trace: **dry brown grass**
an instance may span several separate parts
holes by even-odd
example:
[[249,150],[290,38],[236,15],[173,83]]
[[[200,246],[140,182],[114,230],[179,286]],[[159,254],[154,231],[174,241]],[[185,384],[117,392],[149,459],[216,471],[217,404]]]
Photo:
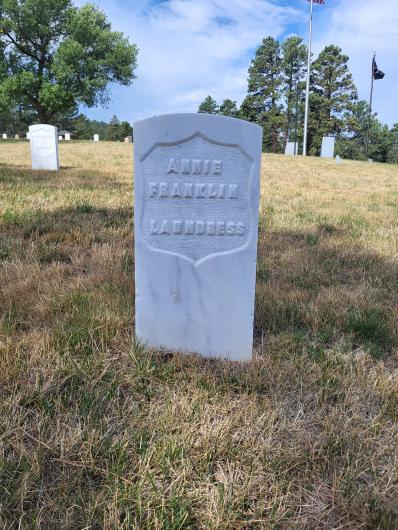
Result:
[[264,155],[255,327],[256,360],[245,365],[143,351],[134,345],[131,146],[123,144],[63,143],[60,148],[62,170],[57,174],[30,171],[28,143],[6,142],[0,143],[0,523],[3,528],[208,529],[398,529],[398,262],[398,167],[375,164],[298,159]]

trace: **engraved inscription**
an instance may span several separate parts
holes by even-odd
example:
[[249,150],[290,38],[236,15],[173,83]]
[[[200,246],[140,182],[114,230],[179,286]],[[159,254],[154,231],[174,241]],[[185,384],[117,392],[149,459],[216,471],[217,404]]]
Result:
[[252,164],[250,158],[237,146],[220,144],[209,140],[198,134],[188,139],[173,145],[157,144],[142,160],[144,175],[144,202],[141,228],[147,245],[154,249],[178,255],[196,263],[208,257],[242,248],[248,240],[250,233],[249,181]]
[[33,147],[35,151],[44,155],[48,154],[48,153],[53,151],[54,147],[54,142],[53,133],[49,132],[44,129],[39,129],[30,133],[30,139]]

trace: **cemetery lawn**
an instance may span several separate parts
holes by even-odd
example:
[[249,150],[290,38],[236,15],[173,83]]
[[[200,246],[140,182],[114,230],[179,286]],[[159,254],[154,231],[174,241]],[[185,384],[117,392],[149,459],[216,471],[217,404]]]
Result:
[[144,351],[134,344],[134,278],[131,145],[118,143],[62,142],[60,146],[61,172],[31,172],[28,142],[0,143],[0,527],[10,529],[271,529],[398,529],[398,166],[343,161],[339,166],[331,160],[264,155],[255,316],[255,360],[245,365]]

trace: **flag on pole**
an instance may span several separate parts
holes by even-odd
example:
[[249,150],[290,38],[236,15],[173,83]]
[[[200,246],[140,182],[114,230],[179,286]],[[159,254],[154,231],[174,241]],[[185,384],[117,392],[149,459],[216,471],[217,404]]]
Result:
[[372,75],[374,80],[376,80],[383,79],[385,74],[385,73],[378,69],[377,66],[375,59],[375,57],[373,57],[372,66]]
[[[326,3],[323,1],[325,0],[313,0],[313,3],[322,4]],[[308,0],[309,2],[312,0]]]

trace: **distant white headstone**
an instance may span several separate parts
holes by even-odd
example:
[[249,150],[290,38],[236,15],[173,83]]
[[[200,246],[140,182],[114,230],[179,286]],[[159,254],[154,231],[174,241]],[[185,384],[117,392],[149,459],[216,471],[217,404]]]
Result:
[[94,134],[94,137],[93,138],[95,142],[98,142],[99,140],[99,134]]
[[5,133],[3,133],[2,136],[3,139],[7,139],[7,134]]
[[322,138],[321,157],[325,157],[332,158],[334,157],[335,138],[330,136],[326,136]]
[[340,164],[341,162],[341,157],[338,155],[336,155],[335,160],[336,164]]
[[37,125],[29,126],[30,143],[32,162],[32,169],[59,170],[59,162],[57,134],[57,128],[53,126],[44,124]]
[[26,134],[26,137],[29,141],[30,139],[30,134],[28,131]]
[[132,141],[132,136],[128,136],[124,138],[124,142],[127,143],[131,143]]
[[65,140],[70,141],[71,138],[70,133],[65,133]]
[[58,135],[58,140],[60,141],[64,140],[63,139],[62,135]]
[[19,135],[17,134],[15,134],[15,139],[19,139]]
[[285,155],[293,155],[298,154],[298,144],[294,142],[287,142],[285,149]]
[[368,157],[368,162],[371,163],[373,163],[373,160],[369,158]]
[[159,116],[135,123],[135,230],[136,334],[141,341],[151,347],[162,347],[173,350],[195,352],[207,357],[227,357],[234,360],[246,360],[252,357],[253,325],[259,198],[259,176],[262,140],[262,128],[252,123],[228,117],[196,113]]

